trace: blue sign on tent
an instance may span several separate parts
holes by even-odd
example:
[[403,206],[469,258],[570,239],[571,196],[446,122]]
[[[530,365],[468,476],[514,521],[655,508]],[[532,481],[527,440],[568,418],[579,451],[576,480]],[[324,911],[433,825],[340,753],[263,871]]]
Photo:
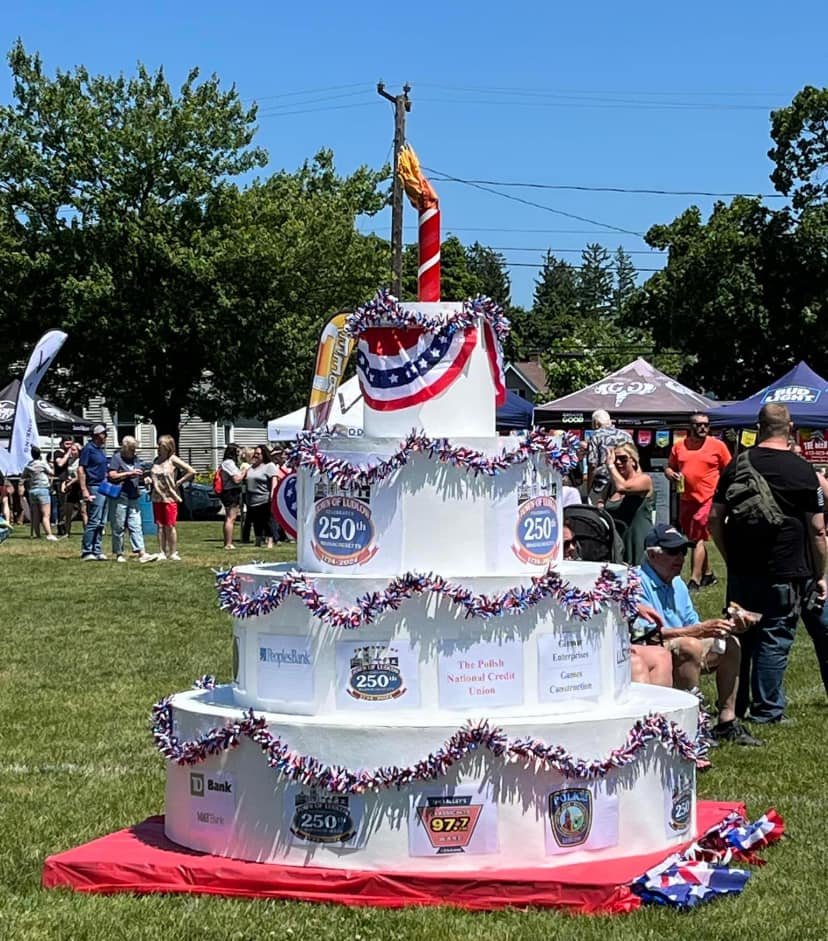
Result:
[[711,423],[718,427],[736,427],[755,426],[760,408],[766,404],[784,404],[789,408],[792,419],[797,426],[808,428],[828,428],[828,382],[812,370],[805,362],[801,361],[792,369],[774,382],[742,401],[722,406],[710,412]]

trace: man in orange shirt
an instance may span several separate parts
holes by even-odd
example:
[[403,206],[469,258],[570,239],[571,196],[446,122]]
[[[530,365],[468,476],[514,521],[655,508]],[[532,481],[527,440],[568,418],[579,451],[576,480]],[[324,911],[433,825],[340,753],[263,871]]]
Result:
[[680,494],[679,515],[681,529],[689,540],[696,543],[691,560],[691,576],[687,587],[692,591],[702,587],[715,584],[717,580],[711,569],[705,542],[710,539],[708,520],[713,497],[721,473],[731,460],[731,454],[723,441],[709,436],[710,423],[707,415],[698,413],[691,416],[689,434],[685,439],[676,443],[672,448],[665,474],[671,480],[677,483]]

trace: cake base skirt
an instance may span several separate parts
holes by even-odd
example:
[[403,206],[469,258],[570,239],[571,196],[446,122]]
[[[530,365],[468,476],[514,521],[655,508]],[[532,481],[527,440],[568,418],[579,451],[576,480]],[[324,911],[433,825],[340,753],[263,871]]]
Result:
[[[448,904],[473,911],[528,906],[563,909],[575,913],[624,913],[640,908],[641,901],[629,888],[630,883],[670,854],[663,852],[550,869],[514,869],[497,872],[411,872],[343,870],[247,862],[190,851],[170,841],[164,834],[164,817],[157,816],[46,859],[42,879],[44,888],[62,887],[89,893],[188,893],[253,898],[274,898],[390,908]],[[695,840],[733,811],[744,813],[744,806],[737,802],[698,801]]]

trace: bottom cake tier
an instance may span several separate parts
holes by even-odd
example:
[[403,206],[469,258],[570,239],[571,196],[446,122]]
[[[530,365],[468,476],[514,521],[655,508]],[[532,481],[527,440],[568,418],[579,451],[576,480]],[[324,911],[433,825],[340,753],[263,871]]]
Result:
[[253,861],[367,870],[424,871],[493,870],[527,866],[545,867],[666,850],[687,840],[695,825],[695,766],[693,750],[698,718],[697,698],[671,689],[633,684],[625,702],[580,713],[528,715],[499,724],[475,722],[451,726],[444,716],[395,721],[393,725],[368,725],[363,720],[244,712],[235,706],[230,685],[175,694],[166,713],[171,736],[167,737],[166,836],[193,850]]

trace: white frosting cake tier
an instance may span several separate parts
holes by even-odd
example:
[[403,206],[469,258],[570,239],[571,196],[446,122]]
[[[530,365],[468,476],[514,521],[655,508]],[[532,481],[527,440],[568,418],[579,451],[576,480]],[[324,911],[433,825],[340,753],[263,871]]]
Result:
[[[366,437],[378,438],[404,436],[414,427],[431,436],[462,436],[483,437],[493,435],[495,427],[495,390],[487,355],[482,318],[478,318],[476,344],[462,371],[452,384],[433,398],[419,404],[404,408],[390,410],[374,409],[366,397],[364,409],[364,433]],[[445,302],[405,303],[405,309],[422,314],[431,319],[446,317],[461,310],[463,303]]]
[[[295,783],[269,767],[263,749],[243,735],[237,748],[223,750],[192,766],[168,763],[165,830],[169,839],[192,849],[229,857],[302,866],[425,872],[498,870],[519,867],[549,867],[668,850],[691,837],[695,826],[695,765],[655,739],[633,750],[630,762],[594,782],[579,776],[564,777],[558,770],[480,746],[435,778],[353,796]],[[295,756],[318,758],[323,764],[358,769],[411,767],[439,750],[463,723],[424,714],[417,716],[394,715],[392,722],[367,722],[358,714],[319,718],[260,713],[270,733]],[[624,745],[634,724],[648,713],[656,713],[691,737],[695,735],[698,703],[692,695],[664,688],[633,684],[626,702],[566,715],[527,716],[497,723],[509,744],[528,737],[549,746],[560,745],[571,758],[603,760]],[[228,686],[176,694],[172,700],[173,725],[179,739],[189,740],[244,718]]]
[[[629,631],[616,603],[603,603],[599,612],[585,621],[573,618],[551,597],[525,609],[491,618],[466,617],[466,609],[449,597],[424,593],[414,595],[354,630],[327,624],[292,593],[268,613],[236,618],[234,625],[235,703],[281,713],[360,717],[366,725],[415,716],[440,717],[447,722],[482,714],[499,718],[577,712],[625,699],[630,684]],[[300,589],[315,592],[330,608],[351,609],[358,598],[387,590],[390,579],[325,574],[304,576]],[[292,569],[290,565],[245,565],[234,570],[241,592],[247,598],[262,590],[272,591]],[[459,577],[444,573],[443,578],[477,596],[493,597],[532,582],[524,577]],[[601,567],[589,563],[567,562],[556,567],[568,588],[581,592],[593,591]],[[624,569],[616,565],[615,573],[623,577]]]
[[[310,571],[389,575],[405,571],[452,571],[460,575],[540,574],[561,555],[561,476],[550,468],[541,455],[506,468],[491,476],[472,472],[414,452],[406,464],[364,488],[341,489],[322,475],[305,468],[299,469],[297,514],[298,522],[297,550],[299,568]],[[318,445],[326,457],[363,468],[382,464],[400,451],[402,439],[358,440],[326,438]],[[515,451],[519,439],[490,437],[451,439],[451,448],[464,448],[498,458],[505,449]]]

